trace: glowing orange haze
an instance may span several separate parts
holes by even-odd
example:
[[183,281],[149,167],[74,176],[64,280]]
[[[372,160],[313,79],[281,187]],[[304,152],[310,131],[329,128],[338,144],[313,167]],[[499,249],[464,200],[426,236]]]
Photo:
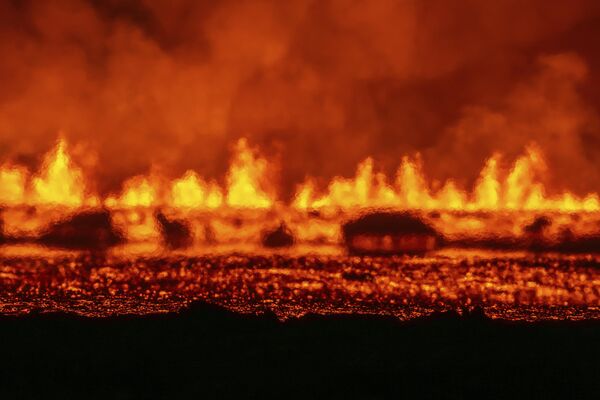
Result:
[[[593,193],[581,198],[569,192],[556,196],[549,196],[538,178],[545,170],[543,158],[535,146],[530,146],[508,171],[501,172],[499,166],[500,155],[495,155],[488,159],[472,192],[458,188],[452,180],[448,180],[439,190],[432,191],[417,162],[409,157],[403,157],[395,179],[392,183],[385,174],[374,171],[373,160],[368,158],[358,165],[355,178],[336,177],[330,183],[325,193],[319,194],[311,178],[299,186],[291,207],[298,210],[321,209],[325,208],[345,210],[374,207],[381,207],[401,209],[454,210],[474,211],[483,210],[519,210],[598,211],[600,207],[599,194]],[[6,165],[0,168],[0,203],[9,206],[29,205],[58,206],[70,208],[89,207],[104,205],[110,208],[123,208],[165,206],[181,209],[212,210],[222,208],[244,208],[267,209],[279,204],[273,194],[276,190],[267,182],[268,163],[251,148],[244,138],[237,142],[224,187],[213,181],[207,181],[190,170],[178,179],[170,181],[154,176],[136,176],[125,182],[121,194],[102,199],[89,192],[82,170],[74,165],[67,151],[67,143],[60,139],[56,146],[46,157],[41,171],[31,177],[24,167]]]

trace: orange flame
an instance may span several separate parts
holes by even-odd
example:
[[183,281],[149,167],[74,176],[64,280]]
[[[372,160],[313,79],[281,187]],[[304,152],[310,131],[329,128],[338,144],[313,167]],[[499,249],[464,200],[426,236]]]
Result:
[[0,204],[11,205],[27,204],[61,206],[73,208],[85,205],[92,206],[97,205],[98,201],[97,196],[88,196],[87,193],[82,170],[74,166],[67,151],[67,143],[61,139],[53,150],[46,155],[43,162],[41,171],[32,178],[30,186],[27,186],[27,171],[22,167],[4,166],[0,168]]
[[61,139],[54,150],[50,154],[46,156],[43,169],[40,175],[33,178],[32,185],[32,199],[34,204],[52,204],[76,207],[83,206],[85,199],[85,190],[82,171],[73,166],[70,158],[66,150],[66,145],[65,141]]
[[[319,195],[312,179],[299,186],[291,206],[295,210],[324,209],[339,209],[344,210],[379,207],[402,209],[451,210],[477,211],[482,210],[543,210],[569,212],[576,211],[600,211],[600,198],[595,192],[581,198],[569,192],[550,197],[539,179],[547,170],[540,151],[531,145],[522,156],[517,159],[509,170],[502,173],[499,167],[500,155],[494,155],[487,160],[472,192],[460,188],[450,179],[438,190],[432,190],[417,160],[403,156],[394,181],[390,181],[384,173],[374,171],[374,161],[369,157],[359,164],[353,178],[334,177],[324,193]],[[236,144],[224,188],[213,181],[206,181],[193,171],[188,171],[180,178],[170,182],[158,177],[134,177],[125,182],[121,193],[104,199],[103,205],[114,208],[152,207],[164,205],[179,209],[201,209],[212,210],[224,207],[239,208],[268,209],[276,204],[272,187],[266,186],[269,164],[250,147],[245,139],[240,139]],[[46,156],[42,169],[27,183],[28,172],[24,168],[7,165],[0,167],[0,204],[13,206],[23,204],[64,206],[72,208],[99,204],[98,198],[87,193],[83,173],[70,159],[65,140],[59,140],[56,147]]]
[[257,157],[253,151],[248,146],[246,139],[240,139],[237,144],[235,150],[235,156],[232,161],[227,177],[227,187],[226,204],[231,207],[238,208],[268,208],[273,205],[273,201],[261,188],[261,184],[265,179],[265,175],[267,167],[267,163],[265,159]]
[[377,207],[388,207],[400,209],[451,210],[479,211],[484,210],[542,210],[570,212],[575,211],[600,211],[600,202],[597,194],[593,193],[581,198],[569,192],[553,197],[547,197],[543,184],[535,179],[545,171],[545,165],[539,151],[533,147],[529,147],[524,155],[517,159],[503,181],[498,178],[498,166],[499,156],[493,156],[487,161],[471,194],[458,188],[452,180],[447,181],[439,191],[432,193],[419,165],[408,157],[404,157],[397,172],[395,187],[387,185],[385,175],[373,173],[373,164],[370,158],[359,164],[354,179],[334,178],[328,188],[327,193],[321,196],[315,196],[314,185],[310,179],[298,188],[293,206],[298,209],[315,209],[327,207],[342,209]]
[[27,173],[25,169],[17,167],[8,166],[0,167],[0,204],[13,205],[23,204],[25,200],[25,186]]
[[171,190],[171,205],[177,208],[205,208],[212,209],[219,208],[223,202],[223,196],[221,188],[215,182],[207,183],[203,180],[193,171],[190,170],[185,173],[183,177],[174,181]]
[[119,197],[110,196],[104,202],[106,206],[114,208],[147,207],[153,206],[157,195],[157,191],[155,185],[150,182],[147,177],[137,176],[126,181],[123,185],[124,189]]
[[254,151],[250,149],[245,139],[240,139],[235,147],[235,152],[226,179],[226,187],[224,191],[215,181],[207,182],[194,171],[187,171],[184,176],[168,184],[166,190],[161,179],[144,177],[140,176],[132,178],[124,183],[122,193],[118,196],[111,196],[105,200],[105,205],[112,208],[148,207],[163,205],[184,209],[215,209],[224,206],[235,208],[249,208],[262,209],[271,207],[275,201],[260,188],[265,179],[268,164],[266,160],[257,156]]

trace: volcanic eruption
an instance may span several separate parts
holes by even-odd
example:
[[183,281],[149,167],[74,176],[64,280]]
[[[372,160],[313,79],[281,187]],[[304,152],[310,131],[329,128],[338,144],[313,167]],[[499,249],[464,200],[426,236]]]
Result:
[[[412,398],[406,389],[415,386],[419,398],[465,397],[458,387],[483,388],[481,398],[508,397],[499,389],[523,382],[530,397],[600,398],[583,394],[586,381],[598,387],[600,286],[600,1],[596,0],[372,0],[0,0],[0,350],[0,398],[236,398]],[[256,387],[272,389],[266,397]],[[227,396],[238,387],[242,395]]]
[[[160,299],[168,299],[170,312],[200,298],[248,313],[267,307],[283,318],[308,312],[361,312],[408,317],[407,303],[418,315],[436,310],[464,310],[474,305],[499,318],[589,317],[600,300],[596,269],[583,267],[600,252],[600,177],[596,163],[600,154],[598,53],[592,38],[598,36],[598,8],[592,0],[563,3],[501,1],[493,4],[466,1],[453,9],[443,2],[383,1],[364,4],[343,1],[241,2],[146,1],[106,2],[77,0],[63,3],[9,2],[0,7],[3,63],[0,67],[0,198],[4,260],[4,311],[27,312],[32,302],[95,316],[129,311],[110,305],[81,309],[59,300],[72,295],[86,301],[146,298],[134,313],[154,312]],[[29,276],[25,265],[43,265]],[[56,263],[75,267],[53,269]]]

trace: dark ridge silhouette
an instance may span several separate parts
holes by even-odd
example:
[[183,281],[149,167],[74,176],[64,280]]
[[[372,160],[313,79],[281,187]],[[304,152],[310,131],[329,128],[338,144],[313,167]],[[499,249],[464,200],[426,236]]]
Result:
[[172,249],[189,247],[193,242],[193,238],[190,226],[187,221],[176,219],[168,219],[162,211],[157,211],[155,214],[156,221],[158,222],[162,240],[165,246]]
[[408,253],[417,254],[426,252],[434,249],[440,244],[442,237],[436,230],[417,216],[406,212],[373,212],[346,223],[342,227],[344,241],[349,251],[354,254],[395,254]]
[[277,229],[269,231],[264,232],[262,238],[262,243],[264,247],[272,248],[289,247],[293,245],[295,241],[294,237],[292,233],[286,225],[282,222]]
[[98,211],[87,211],[76,214],[64,220],[51,224],[41,235],[36,241],[41,244],[47,246],[80,249],[104,249],[118,244],[124,242],[124,237],[120,231],[113,226],[109,210],[100,210]]
[[600,349],[596,344],[600,329],[600,321],[525,323],[510,323],[486,318],[478,310],[432,314],[421,319],[402,322],[392,317],[360,315],[310,315],[280,323],[271,313],[258,316],[237,314],[217,306],[195,302],[189,309],[177,314],[95,319],[61,314],[33,313],[27,316],[0,316],[2,351],[0,397],[7,399],[55,397],[70,398],[317,398],[321,397],[375,399],[412,397],[435,398],[545,398],[544,393],[552,393],[558,398],[598,398],[597,380]]

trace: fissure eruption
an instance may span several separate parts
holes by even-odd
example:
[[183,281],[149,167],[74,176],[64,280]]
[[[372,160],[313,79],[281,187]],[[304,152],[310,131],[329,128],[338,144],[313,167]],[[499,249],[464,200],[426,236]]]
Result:
[[487,159],[472,190],[460,188],[451,178],[443,183],[429,181],[425,176],[417,157],[402,156],[395,176],[391,177],[376,170],[374,159],[369,156],[357,166],[354,177],[334,177],[325,188],[317,188],[314,179],[310,178],[298,185],[292,201],[287,204],[276,197],[277,189],[274,183],[267,179],[268,169],[275,168],[242,138],[237,143],[223,184],[200,176],[194,170],[188,170],[182,177],[171,180],[155,175],[133,177],[124,182],[120,193],[101,197],[90,189],[95,186],[85,179],[85,174],[73,161],[69,155],[67,142],[62,138],[46,156],[40,171],[32,172],[21,166],[6,164],[0,168],[0,204],[12,207],[25,205],[63,207],[67,209],[104,206],[109,208],[122,209],[141,207],[169,207],[184,210],[251,209],[269,209],[276,206],[298,210],[314,210],[325,209],[348,210],[375,208],[406,210],[502,211],[511,210],[572,212],[594,212],[600,210],[599,195],[594,192],[582,197],[568,191],[551,195],[540,179],[548,172],[540,150],[534,145],[527,147],[523,155],[501,169],[502,156],[496,153]]

